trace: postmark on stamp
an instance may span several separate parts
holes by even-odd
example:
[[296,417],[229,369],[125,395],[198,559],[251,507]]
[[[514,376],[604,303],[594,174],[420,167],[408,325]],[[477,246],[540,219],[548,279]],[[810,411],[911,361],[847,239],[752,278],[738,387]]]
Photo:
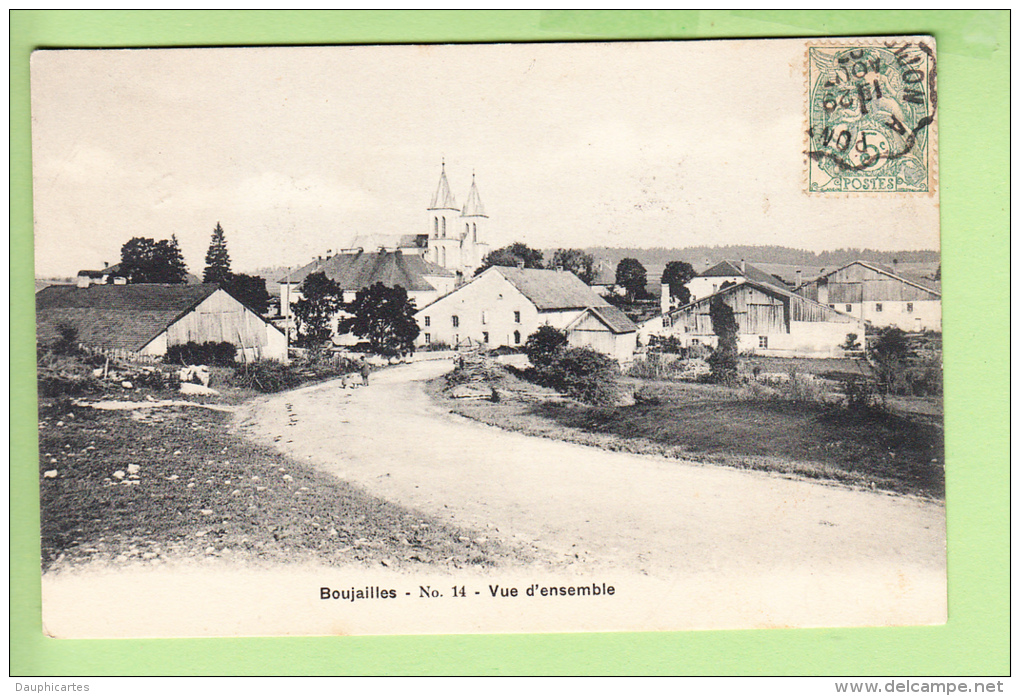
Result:
[[935,43],[931,37],[907,37],[895,39],[809,45],[807,60],[808,99],[807,130],[808,192],[813,193],[934,193],[936,177],[935,119],[937,100]]

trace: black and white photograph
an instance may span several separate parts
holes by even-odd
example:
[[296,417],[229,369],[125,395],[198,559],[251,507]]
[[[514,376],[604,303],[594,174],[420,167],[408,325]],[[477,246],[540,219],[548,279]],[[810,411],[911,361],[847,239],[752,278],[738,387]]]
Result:
[[54,638],[98,638],[655,631],[944,624],[947,602],[936,45],[930,36],[868,38],[151,49],[39,50],[32,55],[31,84],[43,629]]

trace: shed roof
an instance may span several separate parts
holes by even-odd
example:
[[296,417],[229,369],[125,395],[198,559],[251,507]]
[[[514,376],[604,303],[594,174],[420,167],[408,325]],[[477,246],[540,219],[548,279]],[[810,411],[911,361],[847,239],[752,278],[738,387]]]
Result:
[[84,288],[73,286],[49,286],[36,294],[37,321],[37,340],[41,342],[52,340],[59,335],[58,325],[65,324],[75,327],[80,342],[101,348],[136,351],[141,349],[164,330],[219,289],[215,284],[186,285],[144,284],[94,285]]
[[399,251],[393,251],[341,253],[325,259],[315,261],[281,279],[281,283],[301,283],[312,273],[322,272],[331,280],[339,284],[344,291],[357,291],[379,282],[389,287],[401,286],[408,291],[432,291],[436,290],[425,277],[454,277],[453,273],[442,267],[427,261],[416,254],[404,254]]
[[501,275],[534,304],[539,311],[593,307],[606,307],[610,304],[571,272],[541,269],[524,269],[513,267],[493,267],[485,272],[497,272]]
[[616,307],[609,305],[596,307],[589,307],[567,327],[569,328],[577,324],[589,313],[597,319],[615,334],[620,334],[629,333],[637,331],[637,327],[629,318],[626,314]]

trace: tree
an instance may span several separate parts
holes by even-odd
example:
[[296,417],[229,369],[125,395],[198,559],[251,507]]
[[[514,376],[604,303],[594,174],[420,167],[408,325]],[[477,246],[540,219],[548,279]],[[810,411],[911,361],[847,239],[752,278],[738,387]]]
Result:
[[229,282],[224,286],[236,299],[249,306],[261,315],[266,314],[271,297],[266,288],[266,281],[263,277],[245,274],[231,274]]
[[628,300],[632,300],[644,293],[647,280],[646,268],[636,259],[632,258],[624,258],[617,264],[615,279],[615,284],[626,289]]
[[331,325],[333,317],[340,308],[342,296],[342,290],[338,284],[330,279],[322,272],[308,274],[301,286],[301,299],[294,304],[294,314],[298,324],[299,344],[312,345],[329,340],[332,335]]
[[541,370],[550,364],[558,350],[567,344],[568,340],[566,333],[549,325],[542,325],[528,337],[525,343],[524,350],[534,368]]
[[661,282],[669,286],[670,297],[676,300],[681,305],[686,305],[690,300],[690,292],[686,285],[697,275],[694,268],[690,263],[682,261],[670,261],[666,265],[661,278]]
[[713,380],[722,383],[729,383],[736,379],[738,364],[738,347],[737,338],[738,326],[735,320],[733,310],[724,302],[724,298],[716,296],[710,304],[709,312],[713,330],[717,337],[717,346],[708,360]]
[[213,232],[205,260],[206,265],[203,276],[203,283],[225,284],[229,282],[231,275],[229,254],[226,245],[224,231],[218,221]]
[[121,251],[120,274],[127,279],[129,283],[158,283],[179,284],[185,282],[187,271],[176,237],[172,236],[170,240],[156,241],[150,238],[134,237],[123,245]]
[[896,393],[903,390],[906,381],[907,365],[911,352],[905,332],[897,327],[889,327],[879,330],[878,335],[868,352],[870,358],[876,369],[876,375],[878,383],[884,397],[887,393]]
[[413,351],[413,345],[420,332],[418,325],[414,317],[416,310],[415,303],[401,286],[388,287],[379,282],[358,291],[353,302],[344,307],[352,315],[341,319],[339,326],[340,333],[351,332],[368,341],[374,352],[385,355],[399,355]]
[[571,271],[587,285],[591,285],[597,277],[596,261],[592,255],[578,249],[559,249],[554,252],[552,267]]
[[543,255],[541,251],[532,249],[520,242],[516,242],[507,246],[491,251],[483,259],[482,264],[475,272],[476,276],[491,266],[512,267],[522,265],[526,268],[543,268]]

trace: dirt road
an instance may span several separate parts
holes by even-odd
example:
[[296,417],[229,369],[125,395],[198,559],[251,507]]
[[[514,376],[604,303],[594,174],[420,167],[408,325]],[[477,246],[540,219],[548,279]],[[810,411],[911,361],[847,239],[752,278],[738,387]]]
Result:
[[242,430],[383,497],[449,519],[484,536],[498,535],[509,543],[530,544],[553,564],[582,564],[628,570],[655,576],[697,573],[746,573],[851,568],[856,572],[871,567],[903,576],[945,577],[944,508],[939,504],[750,472],[607,451],[507,432],[446,413],[423,393],[421,382],[451,369],[448,361],[429,361],[393,368],[373,375],[371,387],[348,391],[331,382],[260,401],[241,418]]
[[[262,399],[239,410],[235,428],[386,499],[450,521],[472,534],[471,544],[497,539],[513,546],[516,557],[537,559],[509,567],[474,566],[457,571],[427,565],[404,571],[369,563],[255,566],[225,561],[170,565],[79,568],[73,573],[46,573],[42,583],[44,627],[49,635],[81,638],[332,634],[611,631],[927,624],[946,621],[945,531],[943,506],[934,503],[749,472],[613,452],[511,433],[448,414],[425,395],[420,383],[449,369],[449,363],[426,361],[373,374],[370,387],[345,391],[333,382]],[[322,602],[321,588],[371,587],[392,588],[396,598],[386,602]],[[614,595],[547,598],[526,588],[613,585]],[[444,596],[422,595],[423,588]]]

